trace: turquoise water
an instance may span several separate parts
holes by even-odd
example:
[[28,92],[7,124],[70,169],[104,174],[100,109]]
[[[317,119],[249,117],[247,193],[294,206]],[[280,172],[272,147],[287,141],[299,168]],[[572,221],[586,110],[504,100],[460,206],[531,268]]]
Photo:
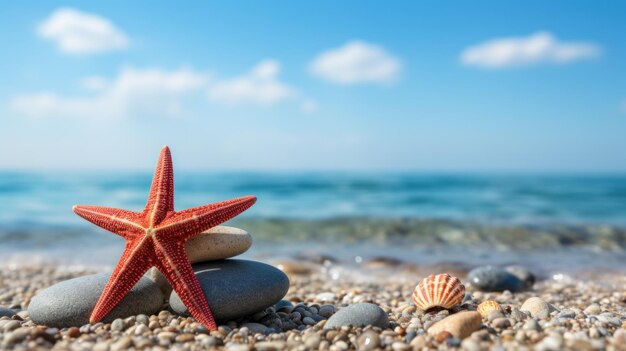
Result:
[[[249,194],[258,196],[258,203],[243,216],[250,218],[319,218],[372,216],[381,218],[412,217],[487,221],[502,223],[593,223],[626,225],[626,176],[576,176],[409,174],[309,173],[282,174],[260,173],[222,173],[218,174],[178,173],[176,177],[176,206],[181,209]],[[6,173],[0,173],[0,223],[3,227],[17,225],[78,225],[85,224],[72,213],[71,208],[74,204],[94,204],[140,210],[145,202],[151,179],[151,173]]]
[[[626,175],[511,175],[383,173],[192,173],[178,172],[175,181],[175,201],[177,210],[245,195],[257,195],[258,203],[234,221],[252,231],[260,247],[267,247],[278,241],[287,248],[292,241],[313,241],[358,242],[361,249],[383,245],[438,245],[502,247],[515,250],[542,247],[586,247],[592,250],[619,251],[625,249],[626,205]],[[0,176],[0,253],[20,254],[30,252],[60,257],[71,255],[80,256],[82,251],[74,248],[95,246],[103,257],[120,250],[119,238],[102,231],[75,215],[71,210],[73,204],[94,204],[140,211],[144,206],[151,179],[151,173],[114,173],[25,173],[3,172]]]

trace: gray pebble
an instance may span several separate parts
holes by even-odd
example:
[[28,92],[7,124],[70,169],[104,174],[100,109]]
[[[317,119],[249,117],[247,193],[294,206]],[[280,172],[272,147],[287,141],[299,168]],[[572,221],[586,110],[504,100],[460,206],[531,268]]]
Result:
[[417,332],[414,330],[409,330],[405,336],[405,340],[408,344],[409,343],[417,336]]
[[149,323],[150,321],[148,316],[144,314],[140,314],[136,316],[136,322],[140,324],[149,325]]
[[324,320],[325,320],[325,318],[319,315],[313,315],[310,317],[308,318],[312,318],[316,323],[321,321]]
[[502,291],[507,290],[513,292],[523,291],[526,287],[523,281],[513,274],[504,269],[492,266],[483,266],[474,269],[468,273],[468,280],[470,281],[472,286],[481,291]]
[[[230,259],[226,260],[199,263],[193,265],[194,270],[210,306],[215,319],[220,322],[236,319],[256,313],[276,304],[286,293],[289,287],[289,280],[283,272],[272,266],[259,262],[244,260]],[[173,292],[169,300],[171,308],[177,313],[188,316],[189,312],[175,292]]]
[[115,319],[111,324],[111,331],[121,331],[125,329],[125,324],[123,320],[119,318],[117,319]]
[[298,312],[292,312],[290,315],[290,319],[297,322],[298,320],[299,322],[302,318],[302,315]]
[[[91,313],[109,278],[110,274],[102,273],[79,277],[58,283],[38,293],[32,300],[28,308],[30,316],[34,323],[55,327],[81,326],[87,324]],[[142,277],[139,281],[113,309],[104,318],[104,322],[110,322],[118,318],[123,318],[141,313],[153,314],[161,309],[164,299],[162,292],[152,280]]]
[[5,317],[3,316],[10,317],[11,317],[15,315],[16,313],[13,309],[2,307],[0,307],[0,317]]
[[388,327],[388,317],[386,312],[384,311],[377,305],[369,303],[357,303],[338,310],[332,317],[330,317],[324,326],[324,329],[331,329],[337,327],[350,325],[355,326],[365,326],[370,325],[385,329]]
[[446,344],[451,347],[459,347],[461,344],[461,339],[453,337],[449,337],[451,338],[446,339]]
[[487,320],[490,321],[490,322],[503,317],[505,316],[501,310],[493,310],[489,312],[487,316]]
[[316,323],[316,322],[313,318],[309,317],[305,317],[302,321],[304,324],[309,325],[315,325]]
[[335,311],[335,307],[332,305],[328,305],[328,304],[320,307],[319,311],[319,315],[323,316],[323,317],[327,318],[331,317],[334,313]]
[[511,310],[510,317],[517,321],[521,321],[527,318],[528,316],[527,314],[521,311],[517,308],[514,308]]
[[574,311],[566,309],[566,310],[561,311],[557,316],[559,318],[572,319],[576,317],[576,313]]
[[265,325],[257,323],[244,323],[241,328],[240,330],[240,334],[244,335],[244,328],[247,328],[247,331],[254,333],[266,334],[268,330],[268,329]]

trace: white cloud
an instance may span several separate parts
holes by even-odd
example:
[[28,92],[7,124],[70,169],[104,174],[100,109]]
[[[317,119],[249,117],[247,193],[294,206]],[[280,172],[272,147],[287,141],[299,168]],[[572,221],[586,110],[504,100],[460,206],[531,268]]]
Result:
[[103,90],[107,87],[108,83],[108,81],[105,77],[97,76],[89,76],[91,77],[86,77],[81,81],[81,85],[85,90],[94,91],[99,91]]
[[159,69],[137,69],[130,67],[126,67],[112,80],[101,85],[101,82],[94,84],[98,80],[91,77],[84,80],[83,84],[101,87],[98,94],[88,97],[66,97],[47,92],[17,95],[11,101],[11,107],[19,113],[29,116],[38,117],[56,116],[87,118],[91,117],[110,118],[147,114],[163,114],[171,116],[179,115],[182,111],[181,100],[187,95],[205,88],[208,81],[207,75],[187,68],[171,71]]
[[123,49],[129,46],[129,40],[125,34],[107,19],[97,15],[83,12],[70,8],[61,8],[56,10],[43,22],[39,26],[37,30],[38,34],[43,38],[54,41],[62,52],[74,54],[87,54],[104,52]]
[[376,45],[360,41],[352,41],[339,48],[329,50],[317,56],[314,60],[310,67],[311,71],[315,74],[329,81],[340,84],[373,83],[391,83],[397,78],[402,66],[400,60],[393,56],[381,47]]
[[278,76],[280,72],[280,64],[274,60],[265,60],[256,65],[248,74],[231,79],[216,82],[209,90],[208,95],[211,100],[229,105],[250,104],[269,106],[287,100],[297,98],[299,94],[296,89],[278,80]]
[[307,113],[314,112],[317,108],[317,101],[303,95],[296,89],[278,79],[280,64],[273,60],[266,60],[258,64],[247,74],[233,79],[218,81],[210,81],[208,74],[187,68],[169,71],[157,68],[141,69],[130,67],[122,68],[116,76],[110,79],[100,76],[88,76],[79,81],[81,88],[92,95],[66,96],[47,91],[15,95],[9,102],[11,108],[22,115],[36,117],[116,118],[146,115],[155,116],[165,115],[172,116],[182,115],[184,99],[195,93],[206,92],[211,100],[228,105],[250,104],[264,106],[269,106],[288,101],[298,104],[301,111]]
[[306,99],[303,99],[300,105],[301,110],[304,112],[308,113],[315,112],[318,108],[318,104],[315,100],[308,98],[304,98]]
[[461,55],[460,59],[463,64],[470,66],[476,66],[484,68],[501,68],[513,66],[522,66],[543,63],[565,64],[576,60],[592,58],[601,55],[601,50],[596,44],[584,42],[561,42],[549,32],[538,32],[527,37],[512,37],[495,39],[467,48]]

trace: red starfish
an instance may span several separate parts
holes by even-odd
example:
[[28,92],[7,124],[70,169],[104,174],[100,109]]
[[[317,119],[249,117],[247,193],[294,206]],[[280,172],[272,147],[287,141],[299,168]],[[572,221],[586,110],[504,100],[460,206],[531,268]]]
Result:
[[169,149],[166,145],[161,151],[153,179],[147,203],[142,212],[133,212],[127,210],[95,206],[77,205],[73,207],[75,213],[96,225],[119,235],[126,240],[126,246],[90,317],[90,323],[97,322],[106,316],[138,281],[148,269],[154,266],[165,276],[195,319],[212,331],[217,327],[206,298],[193,271],[185,250],[185,241],[206,230],[222,223],[236,216],[250,207],[255,203],[256,197],[248,196],[193,208],[177,212],[174,211],[174,196],[173,167]]

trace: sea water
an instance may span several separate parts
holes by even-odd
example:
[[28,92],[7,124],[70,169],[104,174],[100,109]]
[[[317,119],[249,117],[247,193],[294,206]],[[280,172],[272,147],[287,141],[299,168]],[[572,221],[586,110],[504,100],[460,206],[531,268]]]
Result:
[[[609,263],[609,255],[619,261],[623,250],[626,224],[626,175],[522,174],[478,174],[334,172],[268,173],[238,172],[210,173],[177,172],[175,178],[175,205],[178,210],[246,195],[258,196],[257,203],[233,222],[253,232],[256,250],[274,250],[286,253],[302,247],[310,248],[318,243],[321,249],[328,248],[329,243],[347,255],[369,252],[373,255],[383,246],[387,252],[410,259],[412,253],[434,245],[439,247],[504,249],[508,252],[524,252],[544,245],[559,245],[570,251],[601,252]],[[74,214],[71,209],[74,204],[92,204],[141,211],[145,203],[152,176],[151,172],[0,172],[0,253],[4,258],[20,259],[27,255],[32,259],[46,259],[114,263],[124,243],[120,238],[97,228]],[[360,251],[350,253],[350,247]]]

